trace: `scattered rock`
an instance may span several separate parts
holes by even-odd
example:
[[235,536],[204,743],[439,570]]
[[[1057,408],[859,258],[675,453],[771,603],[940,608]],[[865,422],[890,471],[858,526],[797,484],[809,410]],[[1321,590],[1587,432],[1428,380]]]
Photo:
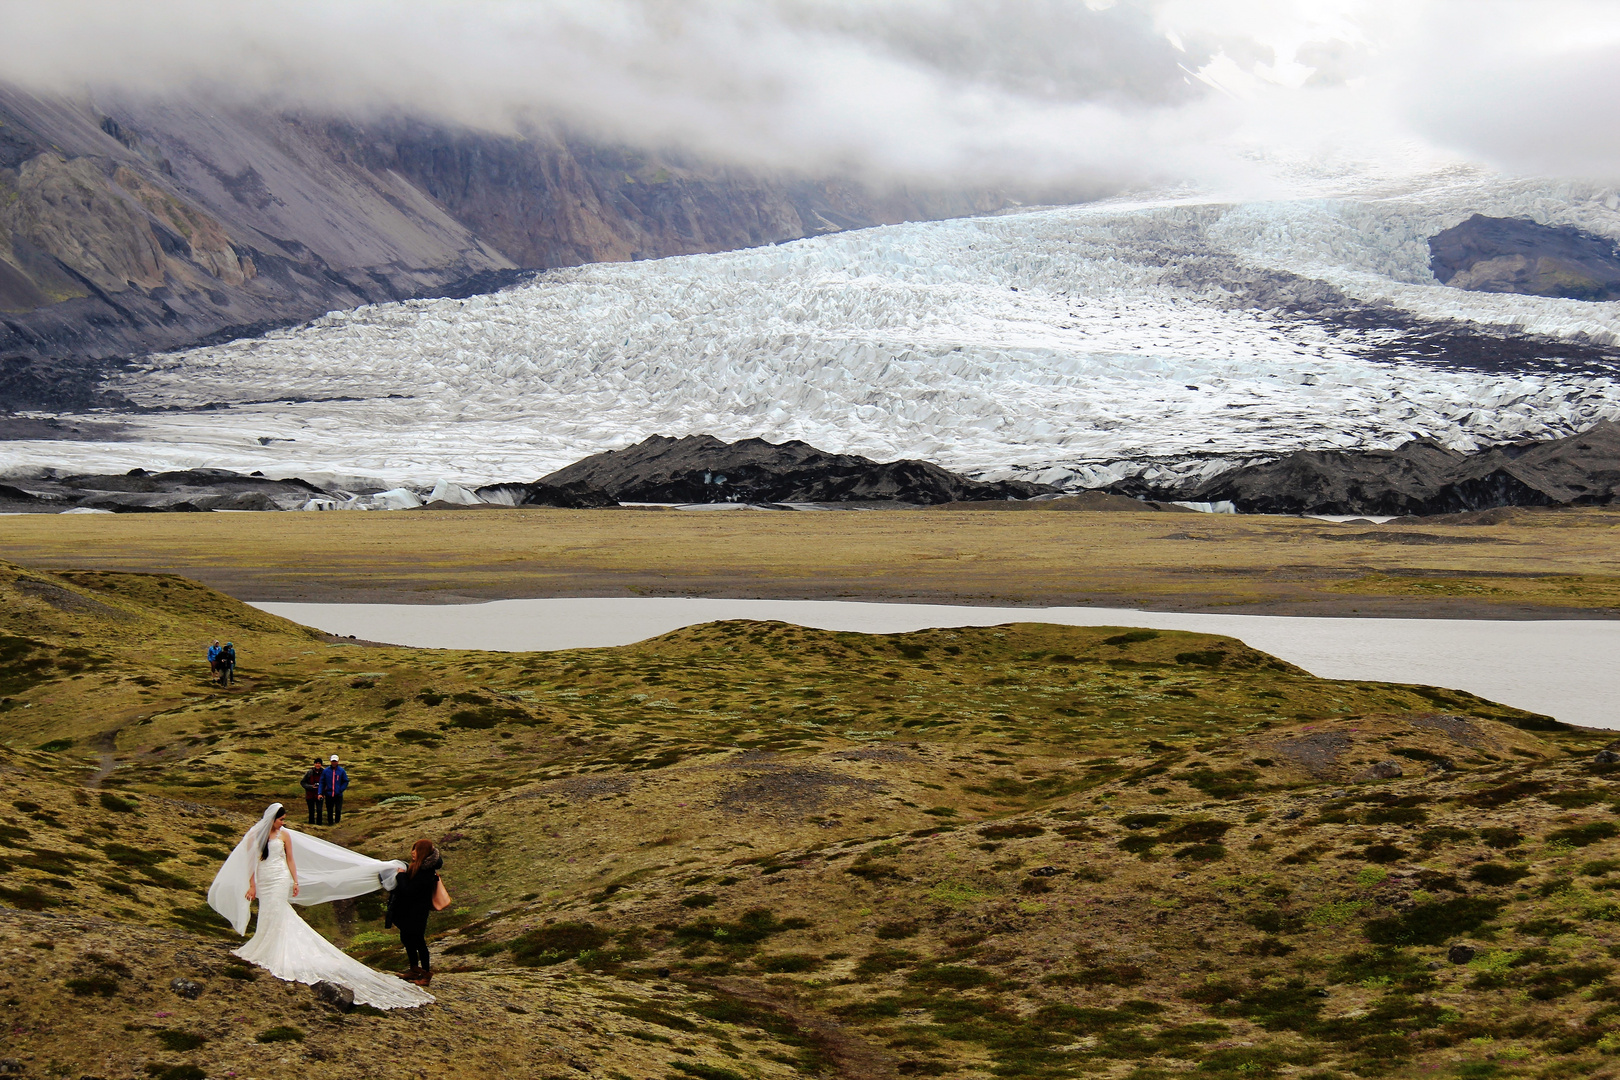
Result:
[[347,1013],[355,1007],[354,993],[350,988],[329,982],[324,981],[313,984],[312,990],[316,1000],[333,1008],[340,1012]]
[[0,1060],[0,1075],[20,1075],[24,1073],[25,1067],[21,1060],[14,1058],[4,1058]]
[[1476,955],[1476,949],[1466,944],[1458,944],[1450,947],[1447,954],[1447,958],[1450,963],[1459,965],[1466,964],[1473,960]]
[[1400,778],[1405,772],[1400,764],[1392,760],[1385,760],[1376,763],[1352,778],[1357,782],[1362,782]]
[[1605,764],[1620,762],[1620,752],[1607,748],[1600,751],[1595,755],[1594,760],[1596,763]]
[[170,989],[180,997],[193,1000],[199,997],[204,991],[204,986],[196,981],[178,977],[170,981]]
[[1063,872],[1059,867],[1049,865],[1033,869],[1028,872],[1029,876],[1038,878],[1055,876]]

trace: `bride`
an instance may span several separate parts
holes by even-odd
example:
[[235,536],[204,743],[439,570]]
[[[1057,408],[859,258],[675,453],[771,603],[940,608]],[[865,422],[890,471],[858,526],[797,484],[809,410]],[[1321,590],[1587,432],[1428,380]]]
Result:
[[331,843],[295,832],[283,826],[286,809],[275,802],[244,836],[216,876],[208,892],[208,903],[231,923],[238,934],[245,934],[252,900],[259,899],[258,924],[253,938],[233,954],[264,968],[280,979],[311,984],[326,981],[351,988],[356,1002],[384,1009],[416,1007],[436,1000],[429,993],[398,978],[374,970],[348,956],[307,925],[290,905],[294,902],[306,906],[357,896],[382,888],[391,889],[403,862],[374,860]]

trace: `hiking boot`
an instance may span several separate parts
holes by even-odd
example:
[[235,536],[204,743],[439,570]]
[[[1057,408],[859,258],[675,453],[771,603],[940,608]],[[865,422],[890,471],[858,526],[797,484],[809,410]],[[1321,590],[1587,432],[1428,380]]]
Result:
[[431,969],[422,969],[419,979],[413,981],[421,987],[426,988],[430,985],[432,974]]
[[422,975],[422,969],[413,965],[402,977],[405,981],[413,983],[418,983]]

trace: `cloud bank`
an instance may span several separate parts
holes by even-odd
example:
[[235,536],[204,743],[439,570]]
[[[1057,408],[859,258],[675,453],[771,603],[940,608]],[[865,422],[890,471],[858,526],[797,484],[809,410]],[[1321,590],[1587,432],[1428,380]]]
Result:
[[137,4],[83,0],[0,0],[0,77],[40,92],[209,95],[207,100],[355,111],[399,111],[498,130],[548,123],[647,148],[676,148],[722,162],[915,184],[987,184],[1033,188],[1150,182],[1251,187],[1277,175],[1276,162],[1326,156],[1399,167],[1460,157],[1527,172],[1620,177],[1620,12],[1614,4],[1573,0],[1503,3],[1487,0],[1170,0],[390,0],[171,0]]

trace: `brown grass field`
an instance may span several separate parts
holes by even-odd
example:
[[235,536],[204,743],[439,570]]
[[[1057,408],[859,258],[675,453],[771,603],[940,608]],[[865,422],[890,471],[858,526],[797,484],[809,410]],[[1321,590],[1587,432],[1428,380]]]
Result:
[[1620,512],[1601,509],[1491,512],[1492,524],[1465,524],[1469,515],[1382,526],[1330,523],[1300,518],[1145,512],[1056,512],[1049,503],[1018,512],[950,509],[819,513],[515,510],[366,513],[34,515],[0,518],[0,557],[36,567],[176,572],[248,600],[452,602],[517,597],[641,595],[893,600],[1014,605],[1087,605],[1283,614],[1525,618],[1620,616]]

